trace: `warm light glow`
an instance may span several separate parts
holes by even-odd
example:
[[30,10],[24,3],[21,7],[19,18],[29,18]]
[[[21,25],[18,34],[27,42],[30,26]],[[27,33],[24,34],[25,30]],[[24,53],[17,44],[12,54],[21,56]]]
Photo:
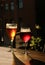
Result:
[[35,25],[36,29],[40,29],[40,26],[39,25]]
[[12,30],[11,33],[11,38],[13,39],[16,34],[16,30]]

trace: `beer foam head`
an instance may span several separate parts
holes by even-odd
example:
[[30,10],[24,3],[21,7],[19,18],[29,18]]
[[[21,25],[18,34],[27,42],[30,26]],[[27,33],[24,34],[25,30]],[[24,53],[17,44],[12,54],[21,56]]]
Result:
[[31,32],[31,29],[29,28],[21,28],[20,32]]
[[17,28],[17,24],[15,24],[7,23],[6,26],[6,28]]

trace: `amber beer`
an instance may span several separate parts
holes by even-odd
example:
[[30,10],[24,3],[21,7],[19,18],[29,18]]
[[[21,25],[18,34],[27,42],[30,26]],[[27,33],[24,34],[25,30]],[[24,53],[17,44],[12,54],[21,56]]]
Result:
[[30,28],[23,28],[25,29],[21,28],[20,35],[21,39],[22,37],[23,42],[28,42],[30,40],[31,36],[31,32]]
[[18,27],[13,24],[6,24],[6,31],[10,39],[13,39],[16,34],[17,28]]

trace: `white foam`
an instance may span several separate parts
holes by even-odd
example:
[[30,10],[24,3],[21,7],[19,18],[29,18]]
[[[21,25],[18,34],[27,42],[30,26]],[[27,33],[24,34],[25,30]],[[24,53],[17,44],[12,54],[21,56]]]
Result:
[[31,32],[31,29],[29,28],[21,28],[21,31],[19,32]]
[[11,28],[9,29],[13,28],[17,28],[17,24],[13,24],[7,23],[6,26],[6,28]]

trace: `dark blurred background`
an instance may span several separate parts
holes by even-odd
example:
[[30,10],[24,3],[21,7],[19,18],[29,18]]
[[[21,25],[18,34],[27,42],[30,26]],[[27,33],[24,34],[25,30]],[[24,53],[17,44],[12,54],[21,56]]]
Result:
[[[3,43],[3,44],[8,45],[9,45],[10,42],[6,32],[6,23],[10,22],[11,23],[15,23],[15,21],[18,25],[18,27],[17,31],[19,32],[21,27],[23,26],[26,27],[30,27],[32,35],[41,37],[42,39],[42,43],[44,46],[45,42],[45,0],[7,0],[9,1],[5,0],[0,0],[0,46],[1,44],[1,40],[2,36],[4,40]],[[36,24],[40,26],[40,29],[37,30],[35,27],[35,23]]]

